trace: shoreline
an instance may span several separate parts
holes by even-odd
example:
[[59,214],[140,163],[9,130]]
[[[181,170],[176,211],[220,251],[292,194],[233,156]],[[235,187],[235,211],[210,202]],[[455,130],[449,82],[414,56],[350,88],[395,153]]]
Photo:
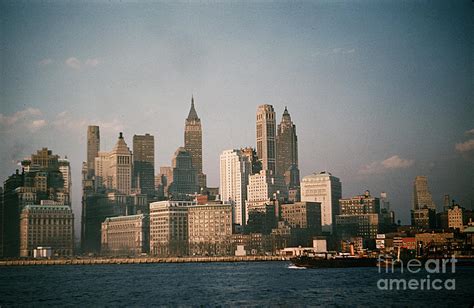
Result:
[[115,264],[143,264],[166,263],[199,263],[222,262],[251,262],[274,261],[289,261],[290,257],[280,256],[223,256],[221,257],[141,257],[119,258],[89,258],[79,259],[75,258],[71,259],[47,259],[23,260],[19,259],[15,260],[0,260],[0,267],[7,266],[27,266],[50,265],[92,265]]

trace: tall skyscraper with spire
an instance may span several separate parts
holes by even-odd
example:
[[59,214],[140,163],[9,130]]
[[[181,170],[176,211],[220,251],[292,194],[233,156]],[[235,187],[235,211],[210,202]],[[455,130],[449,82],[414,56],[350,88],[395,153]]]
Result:
[[266,104],[258,106],[256,117],[256,131],[257,151],[257,155],[261,161],[263,170],[270,170],[276,176],[276,118],[273,106],[271,105]]
[[281,122],[278,126],[276,138],[276,147],[277,151],[276,162],[276,170],[279,175],[284,176],[286,184],[290,188],[295,188],[300,186],[300,179],[298,165],[298,151],[296,129],[296,125],[292,122],[291,117],[286,107],[285,108]]
[[196,170],[198,178],[198,182],[200,189],[205,190],[206,188],[206,176],[203,172],[202,163],[202,130],[200,118],[199,118],[195,109],[193,96],[192,95],[191,103],[191,107],[187,118],[185,122],[184,142],[184,146],[185,150],[191,154],[193,168]]

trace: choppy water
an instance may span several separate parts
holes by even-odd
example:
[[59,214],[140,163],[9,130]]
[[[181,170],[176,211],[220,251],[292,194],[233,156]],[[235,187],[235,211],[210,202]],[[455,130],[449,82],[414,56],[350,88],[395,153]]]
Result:
[[377,281],[382,278],[426,278],[426,272],[417,275],[399,274],[379,274],[377,268],[321,269],[295,269],[287,262],[253,262],[249,263],[202,263],[168,264],[103,265],[4,267],[0,269],[0,306],[25,305],[59,306],[70,305],[86,307],[93,305],[108,306],[154,306],[159,305],[182,306],[230,306],[281,306],[288,307],[321,306],[433,306],[467,307],[474,301],[474,268],[457,268],[455,274],[434,274],[429,278],[456,279],[456,291],[443,290],[439,291],[429,290],[382,291],[377,288]]

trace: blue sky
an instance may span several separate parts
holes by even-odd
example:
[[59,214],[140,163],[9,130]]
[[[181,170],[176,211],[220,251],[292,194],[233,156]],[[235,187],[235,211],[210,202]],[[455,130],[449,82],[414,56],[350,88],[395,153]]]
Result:
[[203,122],[204,168],[210,186],[218,186],[218,155],[225,149],[255,145],[255,114],[258,104],[274,104],[279,120],[286,105],[297,127],[301,175],[327,170],[340,178],[343,184],[343,196],[349,197],[369,189],[374,195],[386,190],[399,219],[408,224],[412,193],[412,183],[416,175],[427,175],[436,204],[441,207],[443,194],[448,193],[468,208],[474,201],[474,138],[472,20],[473,3],[469,1],[392,1],[236,2],[145,3],[88,1],[80,2],[0,1],[0,8],[0,103],[1,173],[3,180],[15,170],[17,162],[45,145],[61,156],[68,155],[73,167],[73,195],[76,217],[80,218],[80,166],[86,155],[86,126],[92,124],[101,126],[102,150],[111,150],[121,130],[127,143],[132,148],[132,134],[150,133],[155,135],[157,167],[170,164],[172,154],[183,142],[184,121],[190,106],[190,96],[194,94],[197,111]]

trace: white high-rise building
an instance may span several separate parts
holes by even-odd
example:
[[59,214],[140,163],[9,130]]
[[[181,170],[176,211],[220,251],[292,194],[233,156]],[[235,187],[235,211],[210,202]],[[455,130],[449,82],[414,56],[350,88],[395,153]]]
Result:
[[220,156],[220,185],[219,189],[221,198],[222,201],[230,203],[233,207],[233,223],[238,224],[242,226],[246,224],[246,210],[245,203],[247,195],[247,190],[248,178],[251,173],[252,166],[248,156],[243,154],[241,150],[225,150]]
[[335,217],[338,213],[339,205],[339,201],[342,197],[342,187],[339,178],[333,176],[328,172],[324,171],[318,174],[316,173],[304,177],[301,182],[301,201],[321,202],[321,216],[322,232],[333,232],[333,228],[335,223]]

